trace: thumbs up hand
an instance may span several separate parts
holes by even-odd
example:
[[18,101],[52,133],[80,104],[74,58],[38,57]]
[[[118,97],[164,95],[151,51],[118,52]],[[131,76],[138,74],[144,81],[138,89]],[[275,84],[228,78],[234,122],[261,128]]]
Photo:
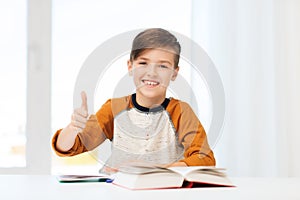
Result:
[[73,130],[77,132],[77,133],[81,131],[85,128],[88,118],[88,112],[87,97],[86,93],[83,91],[82,90],[81,95],[82,103],[80,107],[75,109],[72,115],[71,119],[71,123],[70,125]]
[[75,109],[72,115],[71,119],[72,119],[70,124],[62,130],[58,137],[57,142],[57,148],[61,151],[67,151],[72,148],[75,142],[75,138],[76,138],[78,133],[82,131],[85,127],[88,119],[88,115],[87,96],[84,90],[81,94],[82,103],[80,107]]

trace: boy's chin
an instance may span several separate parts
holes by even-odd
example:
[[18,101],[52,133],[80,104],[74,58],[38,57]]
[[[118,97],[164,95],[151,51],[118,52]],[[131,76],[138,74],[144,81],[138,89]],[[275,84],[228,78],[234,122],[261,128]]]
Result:
[[163,90],[157,91],[159,90],[151,90],[142,88],[139,90],[137,90],[137,93],[140,93],[138,94],[146,98],[153,99],[163,97],[165,96],[166,92]]

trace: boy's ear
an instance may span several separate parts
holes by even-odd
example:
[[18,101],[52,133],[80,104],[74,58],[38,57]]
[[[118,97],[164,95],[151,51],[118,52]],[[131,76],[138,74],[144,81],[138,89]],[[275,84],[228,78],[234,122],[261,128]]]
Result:
[[127,62],[127,65],[129,76],[132,76],[132,67],[133,69],[132,63],[129,59]]
[[178,74],[179,68],[179,66],[176,66],[178,67],[174,69],[171,79],[173,82],[175,80]]

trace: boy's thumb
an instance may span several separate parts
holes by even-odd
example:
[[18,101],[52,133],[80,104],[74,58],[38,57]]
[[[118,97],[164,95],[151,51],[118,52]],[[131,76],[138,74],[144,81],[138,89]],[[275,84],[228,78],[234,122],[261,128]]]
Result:
[[87,97],[86,93],[84,92],[86,91],[82,91],[81,94],[82,103],[81,106],[84,110],[88,112]]

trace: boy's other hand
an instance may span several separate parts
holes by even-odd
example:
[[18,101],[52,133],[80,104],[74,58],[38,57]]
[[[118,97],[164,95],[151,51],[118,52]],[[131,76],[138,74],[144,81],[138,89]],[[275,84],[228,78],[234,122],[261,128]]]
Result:
[[168,165],[165,166],[166,168],[171,167],[185,167],[188,165],[184,162],[175,162],[173,163],[172,163]]

